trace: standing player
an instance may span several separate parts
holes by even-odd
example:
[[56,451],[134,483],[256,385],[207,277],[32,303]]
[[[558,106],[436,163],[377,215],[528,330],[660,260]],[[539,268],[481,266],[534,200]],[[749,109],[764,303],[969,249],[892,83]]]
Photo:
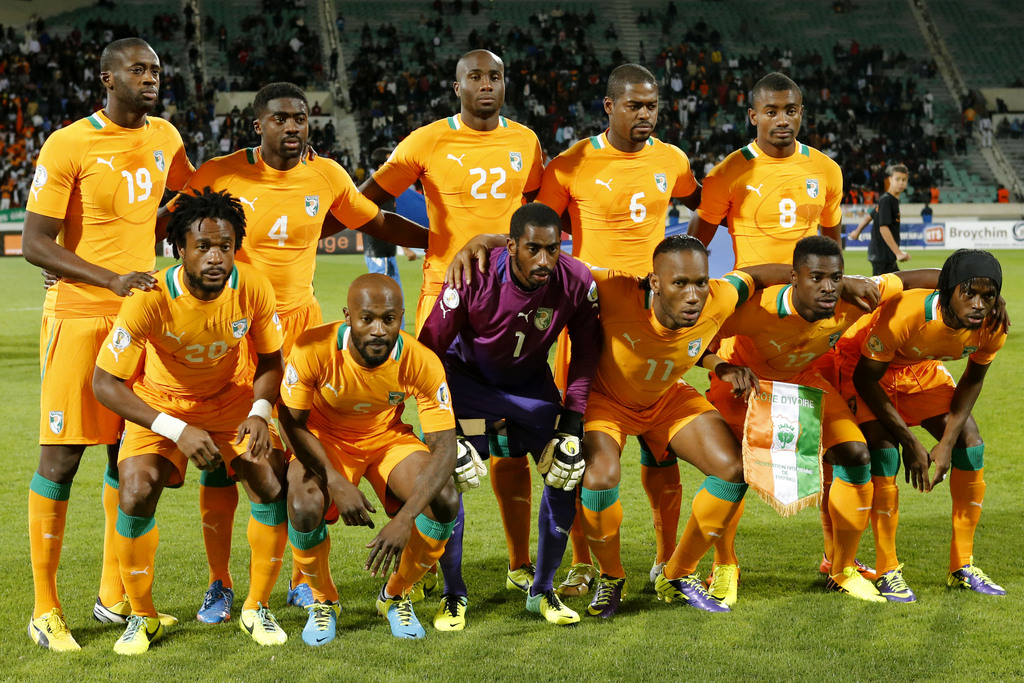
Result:
[[[490,452],[497,457],[523,459],[529,451],[537,457],[554,438],[551,456],[539,463],[547,476],[540,508],[537,568],[531,584],[520,588],[528,593],[527,608],[558,626],[579,622],[579,615],[561,603],[551,587],[568,539],[558,530],[571,528],[575,514],[576,485],[582,470],[579,447],[585,409],[599,350],[600,329],[596,286],[585,264],[560,255],[561,220],[546,204],[530,203],[515,210],[505,246],[490,251],[487,271],[462,286],[461,279],[445,288],[420,334],[420,340],[444,359],[460,434],[469,447],[481,453],[491,439]],[[461,574],[463,515],[460,505],[460,518],[446,552],[444,593],[433,624],[440,630],[463,630],[469,594]],[[549,352],[563,328],[578,345],[569,368],[569,380],[563,404],[547,363]],[[518,566],[514,555],[520,547],[529,545],[528,526],[524,538],[512,536],[524,526],[503,517],[510,557],[509,567]],[[455,471],[465,490],[479,484],[472,461]],[[579,465],[577,473],[563,464],[562,458]],[[493,424],[503,419],[504,429],[496,432]],[[515,580],[510,568],[507,582]]]
[[893,165],[888,168],[887,190],[880,199],[875,209],[865,216],[855,230],[850,233],[850,239],[857,240],[869,221],[873,223],[868,250],[868,259],[872,266],[873,276],[899,271],[897,263],[910,260],[910,255],[900,249],[900,208],[899,197],[906,188],[908,180],[908,171],[905,165]]
[[[252,550],[250,562],[250,590],[242,611],[240,627],[262,645],[282,645],[287,637],[267,608],[287,540],[284,459],[278,436],[269,423],[283,373],[280,328],[270,281],[251,265],[234,263],[234,255],[246,230],[242,206],[232,195],[205,190],[201,195],[182,194],[168,226],[168,240],[183,263],[158,272],[159,286],[126,300],[97,358],[93,386],[99,401],[128,421],[117,462],[121,478],[116,543],[121,573],[133,610],[126,629],[113,648],[117,654],[142,654],[164,633],[151,600],[159,535],[154,517],[163,488],[182,484],[188,461],[206,471],[222,464],[243,482],[252,503],[247,536]],[[254,377],[248,370],[242,341],[246,338],[258,357]],[[125,383],[142,369],[132,389]]]
[[794,244],[802,237],[821,233],[839,242],[841,233],[842,173],[837,163],[819,151],[797,141],[803,114],[802,93],[796,83],[781,73],[770,73],[757,82],[752,91],[752,106],[748,111],[749,122],[758,130],[753,142],[729,155],[705,177],[701,203],[688,231],[706,245],[710,243],[720,223],[725,219],[732,241],[737,267],[767,263],[785,263],[790,260]]
[[[445,272],[454,254],[472,237],[508,225],[513,211],[535,196],[541,180],[543,156],[538,139],[531,130],[500,115],[505,94],[503,61],[487,50],[475,50],[464,54],[457,64],[454,91],[460,102],[460,113],[419,128],[400,143],[385,164],[359,188],[378,206],[394,198],[419,179],[426,197],[430,236],[423,267],[423,280],[416,315],[416,333],[420,331],[442,289]],[[491,464],[491,483],[503,514],[522,526],[528,537],[530,522],[529,467],[524,459],[495,459]],[[530,581],[529,564],[512,567],[517,585]],[[529,556],[528,546],[517,550],[517,557]],[[434,573],[427,576],[427,585],[436,584]]]
[[[821,233],[839,242],[841,238],[843,183],[840,167],[826,155],[797,141],[804,111],[801,90],[794,81],[779,73],[769,73],[754,85],[748,117],[756,132],[756,140],[732,153],[705,177],[701,205],[691,221],[689,232],[708,246],[723,219],[731,235],[736,267],[757,264],[790,262],[796,241],[804,237]],[[826,463],[821,517],[825,544],[825,556],[821,566],[822,573],[830,571],[832,551],[832,523],[827,511],[831,469]],[[738,576],[729,569],[735,565],[736,557],[726,557],[726,574],[714,577],[717,582],[735,585]]]
[[708,595],[695,572],[698,561],[738,513],[745,490],[739,444],[720,415],[697,391],[681,380],[684,373],[704,358],[729,372],[729,377],[744,376],[744,372],[724,365],[705,351],[724,321],[758,284],[751,274],[737,271],[720,280],[709,280],[706,248],[693,237],[678,235],[664,239],[654,251],[652,275],[643,279],[617,271],[594,271],[602,307],[603,346],[586,413],[583,449],[586,464],[581,495],[583,527],[601,571],[588,614],[606,619],[614,614],[626,592],[626,579],[620,556],[621,507],[619,496],[621,450],[628,435],[639,435],[660,460],[668,454],[688,461],[708,477],[694,499],[690,520],[666,565],[656,577],[655,586],[660,599],[679,600],[705,611],[722,612],[730,610]]
[[[867,601],[884,602],[870,582],[863,578],[855,566],[855,555],[862,531],[867,527],[871,496],[868,450],[850,410],[815,362],[834,346],[845,331],[866,313],[858,305],[839,298],[857,299],[850,287],[864,284],[862,278],[844,284],[844,262],[840,245],[827,237],[816,235],[799,240],[793,252],[790,284],[771,287],[757,293],[728,320],[720,332],[722,342],[717,354],[728,363],[750,368],[758,378],[823,389],[822,445],[836,475],[827,506],[834,522],[832,567],[828,587]],[[711,592],[728,604],[735,603],[739,570],[733,544],[735,525],[716,544],[716,567]],[[746,411],[745,397],[736,396],[728,385],[713,377],[707,395],[738,436],[742,432]],[[935,271],[912,271],[902,274],[885,276],[877,280],[880,300],[888,300],[909,286],[934,284]]]
[[[426,229],[393,213],[383,211],[357,191],[346,171],[332,160],[315,155],[307,146],[309,105],[305,93],[292,83],[279,82],[263,86],[253,98],[255,132],[261,136],[261,145],[210,160],[199,168],[188,185],[192,189],[210,188],[237,196],[246,210],[247,230],[237,257],[238,262],[253,264],[272,281],[284,336],[283,352],[287,355],[297,334],[322,323],[322,312],[313,290],[317,242],[322,236],[346,227],[411,245],[426,247]],[[229,620],[234,596],[229,567],[233,519],[238,499],[237,489],[222,469],[202,473],[200,495],[203,535],[210,568],[210,585],[196,618],[209,624]],[[288,602],[304,606],[312,600],[295,567]]]
[[192,172],[178,131],[163,119],[148,116],[158,102],[161,62],[148,43],[135,37],[111,42],[101,53],[100,79],[108,93],[105,108],[52,134],[41,150],[27,207],[23,240],[25,259],[63,279],[47,290],[40,339],[41,377],[40,463],[30,486],[28,519],[36,605],[28,633],[37,644],[58,651],[79,650],[62,614],[56,583],[71,485],[86,446],[108,444],[108,460],[103,497],[105,520],[101,584],[93,615],[102,622],[123,622],[132,611],[121,582],[113,541],[118,499],[117,442],[122,423],[119,416],[103,407],[93,396],[91,380],[95,359],[125,297],[135,289],[146,291],[157,285],[153,275],[155,218],[164,189],[180,190]]
[[[692,210],[700,203],[701,189],[693,176],[687,156],[676,147],[652,138],[658,119],[659,95],[656,79],[645,67],[630,63],[614,69],[609,76],[604,106],[609,125],[605,133],[580,141],[551,161],[545,170],[537,200],[553,208],[559,215],[567,211],[573,239],[573,255],[591,266],[617,269],[642,278],[651,272],[651,253],[665,235],[665,222],[671,198],[681,198],[683,204]],[[674,458],[657,459],[641,444],[642,481],[653,511],[657,550],[652,582],[675,546],[681,496],[678,466]],[[573,571],[559,589],[570,595],[585,593],[593,572],[585,544],[577,528],[574,532]],[[556,357],[556,381],[564,388],[569,347],[563,335]]]
[[[349,289],[344,321],[315,327],[299,336],[290,355],[282,387],[280,420],[297,457],[289,464],[289,534],[296,563],[309,584],[315,601],[307,607],[309,616],[302,638],[308,645],[323,645],[335,637],[339,598],[329,567],[330,540],[323,517],[332,500],[346,525],[374,526],[367,512],[376,512],[356,486],[365,475],[391,519],[367,547],[372,548],[364,568],[386,577],[393,560],[395,569],[377,598],[377,611],[388,619],[394,637],[422,639],[425,635],[407,594],[442,553],[455,523],[458,505],[452,474],[456,459],[455,420],[441,360],[399,327],[403,312],[401,290],[393,280],[379,273],[358,276]],[[415,397],[424,434],[422,442],[400,418],[407,395]]]
[[[960,249],[947,258],[940,273],[937,291],[916,290],[904,292],[882,306],[857,336],[840,341],[840,378],[843,397],[850,401],[869,445],[874,491],[870,514],[875,536],[878,579],[876,585],[884,598],[908,603],[917,599],[903,578],[902,565],[897,559],[895,539],[899,516],[899,495],[895,480],[902,448],[907,481],[920,491],[929,491],[949,476],[953,526],[947,585],[990,595],[1004,595],[1006,591],[991,580],[973,561],[974,533],[980,518],[986,485],[984,479],[984,443],[971,413],[991,363],[1007,336],[1002,325],[987,325],[1000,294],[1002,278],[1000,263],[987,251]],[[919,424],[929,431],[939,442],[928,452],[908,427]],[[955,383],[941,361],[966,358],[968,363],[959,382]],[[929,482],[929,463],[935,463],[935,473]]]

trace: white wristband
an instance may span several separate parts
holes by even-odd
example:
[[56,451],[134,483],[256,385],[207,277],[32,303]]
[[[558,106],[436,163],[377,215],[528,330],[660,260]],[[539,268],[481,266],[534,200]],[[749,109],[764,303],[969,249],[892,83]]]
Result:
[[272,417],[273,405],[267,400],[262,398],[255,400],[247,417],[257,416],[262,418],[269,424]]
[[161,412],[153,421],[150,428],[152,432],[171,440],[176,443],[187,425],[184,421]]

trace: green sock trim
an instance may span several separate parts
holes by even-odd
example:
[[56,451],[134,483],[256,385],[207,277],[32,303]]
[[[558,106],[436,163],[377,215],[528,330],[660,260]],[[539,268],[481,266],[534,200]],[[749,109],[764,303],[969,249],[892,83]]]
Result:
[[642,466],[659,468],[665,467],[669,467],[677,465],[677,459],[674,455],[670,455],[665,461],[660,462],[656,460],[653,454],[647,446],[641,442],[640,447],[640,463]]
[[702,484],[701,489],[705,489],[713,496],[719,499],[730,502],[741,502],[748,488],[748,484],[744,482],[736,483],[728,482],[717,477],[713,476],[708,476]]
[[507,435],[494,434],[488,433],[488,444],[491,456],[505,458],[511,457],[509,446],[509,441]]
[[870,482],[871,473],[871,469],[870,465],[852,466],[833,465],[833,469],[834,477],[840,479],[845,482],[855,485],[862,485]]
[[870,470],[872,476],[893,477],[899,472],[900,458],[899,450],[895,448],[885,448],[883,449],[873,449],[869,451],[871,461]]
[[116,523],[116,530],[119,535],[125,538],[139,538],[150,532],[155,526],[155,518],[151,516],[149,517],[139,517],[128,515],[118,508],[118,517]]
[[321,521],[320,525],[311,532],[301,532],[296,530],[289,521],[288,528],[288,537],[290,542],[293,546],[302,550],[309,550],[323,543],[328,538],[327,524]]
[[451,535],[457,520],[453,520],[447,523],[442,523],[431,519],[420,513],[415,520],[416,527],[424,536],[440,541],[447,540]]
[[225,466],[222,465],[212,471],[201,471],[200,478],[200,485],[210,487],[225,487],[234,486],[235,482],[229,477]]
[[30,484],[30,490],[43,497],[56,501],[65,501],[69,500],[72,483],[61,484],[48,480],[37,472],[34,474]]
[[105,484],[116,490],[119,490],[119,471],[115,468],[111,469],[109,462],[105,470],[104,479]]
[[581,491],[581,501],[584,508],[594,512],[599,512],[609,507],[619,500],[619,485],[606,490],[592,490],[584,487]]
[[251,511],[251,516],[258,522],[266,526],[275,527],[287,521],[287,508],[286,501],[283,499],[276,502],[266,504],[253,502],[250,503]]
[[968,448],[952,448],[952,454],[951,461],[954,468],[967,471],[976,471],[984,468],[984,443],[977,446]]

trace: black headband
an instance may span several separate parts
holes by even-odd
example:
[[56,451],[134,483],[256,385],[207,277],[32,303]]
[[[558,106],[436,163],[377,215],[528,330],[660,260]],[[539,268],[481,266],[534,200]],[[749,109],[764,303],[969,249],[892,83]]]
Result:
[[954,287],[968,280],[980,277],[989,278],[995,283],[997,294],[1001,291],[1002,279],[1001,266],[993,255],[984,251],[972,251],[962,255],[950,272],[950,282]]

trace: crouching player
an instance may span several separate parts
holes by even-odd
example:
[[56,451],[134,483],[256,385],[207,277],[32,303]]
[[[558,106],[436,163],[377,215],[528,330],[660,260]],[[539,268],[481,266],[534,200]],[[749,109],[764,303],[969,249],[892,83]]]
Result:
[[[526,607],[557,626],[579,622],[579,615],[561,603],[552,586],[575,515],[576,487],[584,470],[579,445],[583,427],[583,416],[600,348],[597,288],[586,265],[560,252],[561,220],[556,212],[542,203],[529,203],[517,209],[511,217],[509,237],[488,236],[502,244],[488,252],[480,274],[466,268],[466,284],[458,274],[442,292],[420,334],[420,339],[444,359],[456,414],[467,449],[466,462],[456,469],[457,484],[462,491],[480,485],[468,448],[487,453],[489,435],[492,470],[521,471],[520,464],[529,451],[540,458],[538,470],[546,475],[539,516],[539,537],[536,570],[529,562],[531,487],[528,467],[523,475],[491,478],[508,544],[510,561],[505,586],[527,593]],[[461,573],[463,525],[459,523],[441,561],[446,587],[433,625],[440,630],[464,629],[468,592]],[[568,367],[568,384],[563,406],[548,364],[548,354],[562,330],[567,330],[576,350]],[[493,425],[503,420],[504,429],[498,432]]]
[[[452,476],[456,460],[455,423],[443,366],[434,354],[400,328],[403,314],[402,292],[393,279],[381,274],[366,274],[353,281],[348,294],[344,320],[308,329],[297,338],[288,359],[281,395],[283,407],[278,416],[297,458],[288,465],[288,502],[289,534],[294,558],[311,589],[315,602],[307,607],[309,614],[302,638],[309,645],[320,646],[335,638],[339,596],[329,568],[330,540],[323,517],[333,500],[346,526],[374,526],[368,513],[376,511],[356,485],[365,476],[391,519],[367,546],[371,549],[364,567],[375,575],[387,576],[393,562],[395,570],[379,593],[376,610],[389,621],[393,635],[400,638],[423,638],[425,634],[408,597],[409,590],[440,557],[455,524],[458,500]],[[408,396],[416,398],[424,438],[421,442],[401,417]]]
[[623,508],[619,502],[620,456],[627,435],[638,435],[653,454],[682,458],[708,476],[693,500],[691,515],[672,556],[656,579],[655,586],[659,599],[681,602],[709,612],[728,612],[729,608],[708,595],[695,572],[699,560],[737,516],[747,487],[743,480],[740,446],[723,418],[705,398],[681,379],[684,373],[699,361],[721,365],[727,381],[747,381],[746,369],[730,367],[704,352],[727,317],[763,282],[757,282],[751,273],[736,270],[723,279],[709,280],[707,250],[695,237],[673,236],[662,241],[653,252],[653,274],[643,279],[612,271],[593,271],[600,298],[604,343],[586,413],[583,448],[586,464],[581,495],[583,528],[602,570],[588,614],[604,618],[614,615],[625,593],[626,579],[620,556],[620,528]]
[[[251,548],[250,587],[239,626],[262,645],[284,644],[286,637],[267,608],[287,538],[284,479],[285,465],[279,439],[269,421],[282,376],[281,331],[270,281],[254,268],[233,261],[245,233],[245,217],[240,203],[230,195],[205,189],[201,195],[182,194],[168,226],[168,239],[183,262],[155,274],[159,287],[127,297],[97,359],[93,387],[99,401],[128,421],[118,458],[119,506],[115,541],[124,585],[133,609],[126,629],[113,648],[119,654],[141,654],[164,633],[151,599],[158,537],[154,516],[163,487],[181,485],[188,460],[205,471],[223,465],[241,480],[252,502],[248,536]],[[248,380],[239,345],[247,337],[259,356],[255,376]],[[142,373],[131,389],[125,384],[144,362]]]
[[[899,518],[898,489],[894,480],[899,468],[901,446],[906,480],[920,491],[930,491],[949,476],[952,505],[952,538],[947,585],[990,595],[1005,595],[1005,591],[972,562],[974,534],[980,518],[986,485],[983,476],[984,444],[971,412],[979,396],[990,364],[1006,339],[999,299],[1002,281],[1001,268],[995,257],[985,251],[961,249],[950,255],[940,272],[937,291],[920,290],[906,291],[879,308],[862,332],[839,343],[839,373],[842,396],[849,401],[869,445],[874,486],[871,513],[875,539],[879,592],[890,601],[911,602],[917,598],[904,579],[896,551],[895,536]],[[955,383],[941,361],[968,358],[960,383]],[[908,428],[919,424],[939,441],[929,452]],[[930,463],[935,463],[934,475],[929,478]]]

